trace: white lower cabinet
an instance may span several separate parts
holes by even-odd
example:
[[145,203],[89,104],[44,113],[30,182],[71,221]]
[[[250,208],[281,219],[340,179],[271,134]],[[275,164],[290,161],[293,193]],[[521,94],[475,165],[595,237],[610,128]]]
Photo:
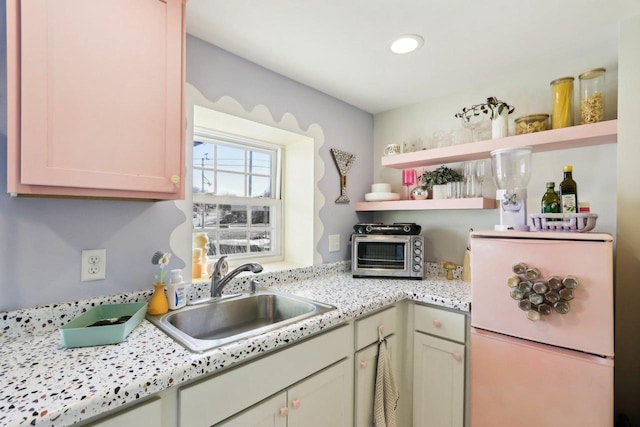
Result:
[[[369,427],[373,426],[374,401],[378,354],[379,351],[378,344],[373,344],[364,349],[356,352],[354,359],[354,373],[355,395],[354,404],[355,418],[354,427]],[[396,381],[399,380],[396,360],[397,344],[396,335],[386,337],[387,343],[387,349],[392,362],[392,367]]]
[[284,391],[248,409],[240,414],[218,424],[215,427],[287,427],[287,416],[288,412],[287,393],[288,392]]
[[374,399],[380,334],[386,339],[388,353],[392,363],[393,376],[398,383],[400,379],[398,365],[400,349],[397,342],[396,332],[400,329],[398,320],[400,309],[395,305],[355,321],[355,337],[354,376],[354,427],[373,427]]
[[[413,361],[413,427],[463,427],[465,408],[465,365],[466,361],[464,340],[465,334],[465,315],[423,306],[415,305],[415,323]],[[435,335],[430,335],[420,332],[422,330]],[[463,340],[456,343],[450,339]]]
[[[350,424],[353,408],[352,370],[346,361],[353,346],[353,327],[348,324],[298,344],[239,366],[228,371],[181,388],[179,392],[179,425],[183,427],[208,427],[228,420],[231,426],[250,425],[262,426],[281,425],[276,423],[281,407],[287,408],[287,427],[332,425],[346,427]],[[247,424],[235,424],[234,416],[247,416]],[[269,412],[269,401],[278,407],[276,413]],[[277,401],[284,390],[287,397],[284,401]],[[332,419],[331,423],[326,423],[327,418]],[[256,414],[248,414],[255,409]]]
[[216,425],[216,427],[323,427],[327,426],[346,427],[350,425],[351,414],[346,393],[350,380],[348,376],[347,361],[343,361],[321,372],[254,406],[232,418]]

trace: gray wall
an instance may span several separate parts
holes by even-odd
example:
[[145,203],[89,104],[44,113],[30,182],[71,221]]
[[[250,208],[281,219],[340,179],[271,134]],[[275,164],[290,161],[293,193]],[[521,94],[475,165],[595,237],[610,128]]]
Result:
[[[352,227],[359,219],[354,210],[354,202],[363,200],[363,194],[369,192],[372,178],[371,167],[373,160],[373,119],[372,115],[320,92],[286,78],[192,36],[187,37],[187,82],[195,86],[208,100],[215,102],[225,95],[230,96],[240,103],[247,112],[262,104],[268,107],[277,122],[286,113],[290,113],[296,118],[301,129],[306,129],[315,122],[322,128],[325,143],[321,148],[320,154],[325,164],[325,174],[318,185],[326,200],[319,217],[324,225],[324,232],[317,248],[325,263],[350,259],[348,240]],[[356,154],[356,160],[348,175],[347,192],[351,200],[351,204],[335,204],[334,200],[340,195],[340,178],[330,153],[331,147]],[[339,234],[341,238],[341,251],[329,253],[327,235]],[[311,232],[311,230],[300,230],[300,232]]]
[[[6,145],[7,141],[6,90],[6,31],[0,31],[0,311],[150,288],[156,268],[149,262],[153,252],[160,249],[168,250],[170,233],[186,219],[174,202],[149,202],[24,198],[13,198],[6,194]],[[357,220],[352,205],[333,205],[339,186],[339,178],[329,153],[329,148],[338,148],[358,155],[353,171],[349,189],[355,194],[370,184],[372,156],[372,116],[363,111],[250,63],[196,39],[189,38],[187,49],[188,80],[212,100],[223,95],[232,96],[248,108],[260,104],[266,104],[276,116],[288,112],[295,115],[303,127],[316,122],[324,129],[326,143],[321,154],[327,164],[325,176],[320,185],[327,198],[327,206],[320,212],[326,227],[319,249],[325,262],[348,259],[345,240],[351,227]],[[81,249],[107,248],[107,280],[80,283],[80,265]],[[327,254],[327,234],[341,234],[343,242],[343,252]],[[174,256],[169,268],[184,268],[185,262]],[[5,0],[0,0],[0,22],[6,22]]]

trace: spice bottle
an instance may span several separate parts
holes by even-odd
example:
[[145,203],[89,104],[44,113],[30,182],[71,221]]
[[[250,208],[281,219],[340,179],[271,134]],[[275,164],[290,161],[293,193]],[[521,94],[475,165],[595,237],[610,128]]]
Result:
[[567,127],[573,125],[573,87],[574,77],[562,77],[550,82],[552,95],[552,129]]
[[604,120],[604,100],[605,68],[596,68],[587,71],[579,75],[580,99],[580,124],[596,123]]
[[560,185],[560,195],[562,206],[562,213],[577,213],[578,204],[577,185],[572,176],[572,166],[570,165],[564,167],[564,178]]
[[561,206],[558,194],[555,191],[555,182],[547,182],[546,185],[547,189],[542,198],[541,203],[541,213],[561,213]]

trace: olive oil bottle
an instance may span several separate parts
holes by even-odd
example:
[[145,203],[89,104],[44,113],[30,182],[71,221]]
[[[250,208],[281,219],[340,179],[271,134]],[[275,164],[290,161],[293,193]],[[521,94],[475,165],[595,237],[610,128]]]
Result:
[[555,191],[555,182],[547,182],[546,185],[547,189],[542,198],[541,203],[541,213],[561,213],[561,207],[560,200],[558,195]]
[[578,213],[578,198],[577,185],[572,176],[572,165],[564,166],[564,178],[560,185],[560,198],[562,206],[562,213]]

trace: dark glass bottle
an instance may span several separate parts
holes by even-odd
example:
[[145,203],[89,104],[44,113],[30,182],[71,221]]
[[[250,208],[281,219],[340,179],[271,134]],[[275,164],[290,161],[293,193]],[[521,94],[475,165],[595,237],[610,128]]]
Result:
[[558,195],[555,191],[555,182],[547,182],[546,185],[547,189],[542,198],[541,203],[541,213],[561,213],[561,207],[560,200]]
[[569,165],[564,167],[564,178],[560,185],[560,195],[562,207],[562,213],[578,213],[578,202],[577,185],[572,176],[572,166]]

